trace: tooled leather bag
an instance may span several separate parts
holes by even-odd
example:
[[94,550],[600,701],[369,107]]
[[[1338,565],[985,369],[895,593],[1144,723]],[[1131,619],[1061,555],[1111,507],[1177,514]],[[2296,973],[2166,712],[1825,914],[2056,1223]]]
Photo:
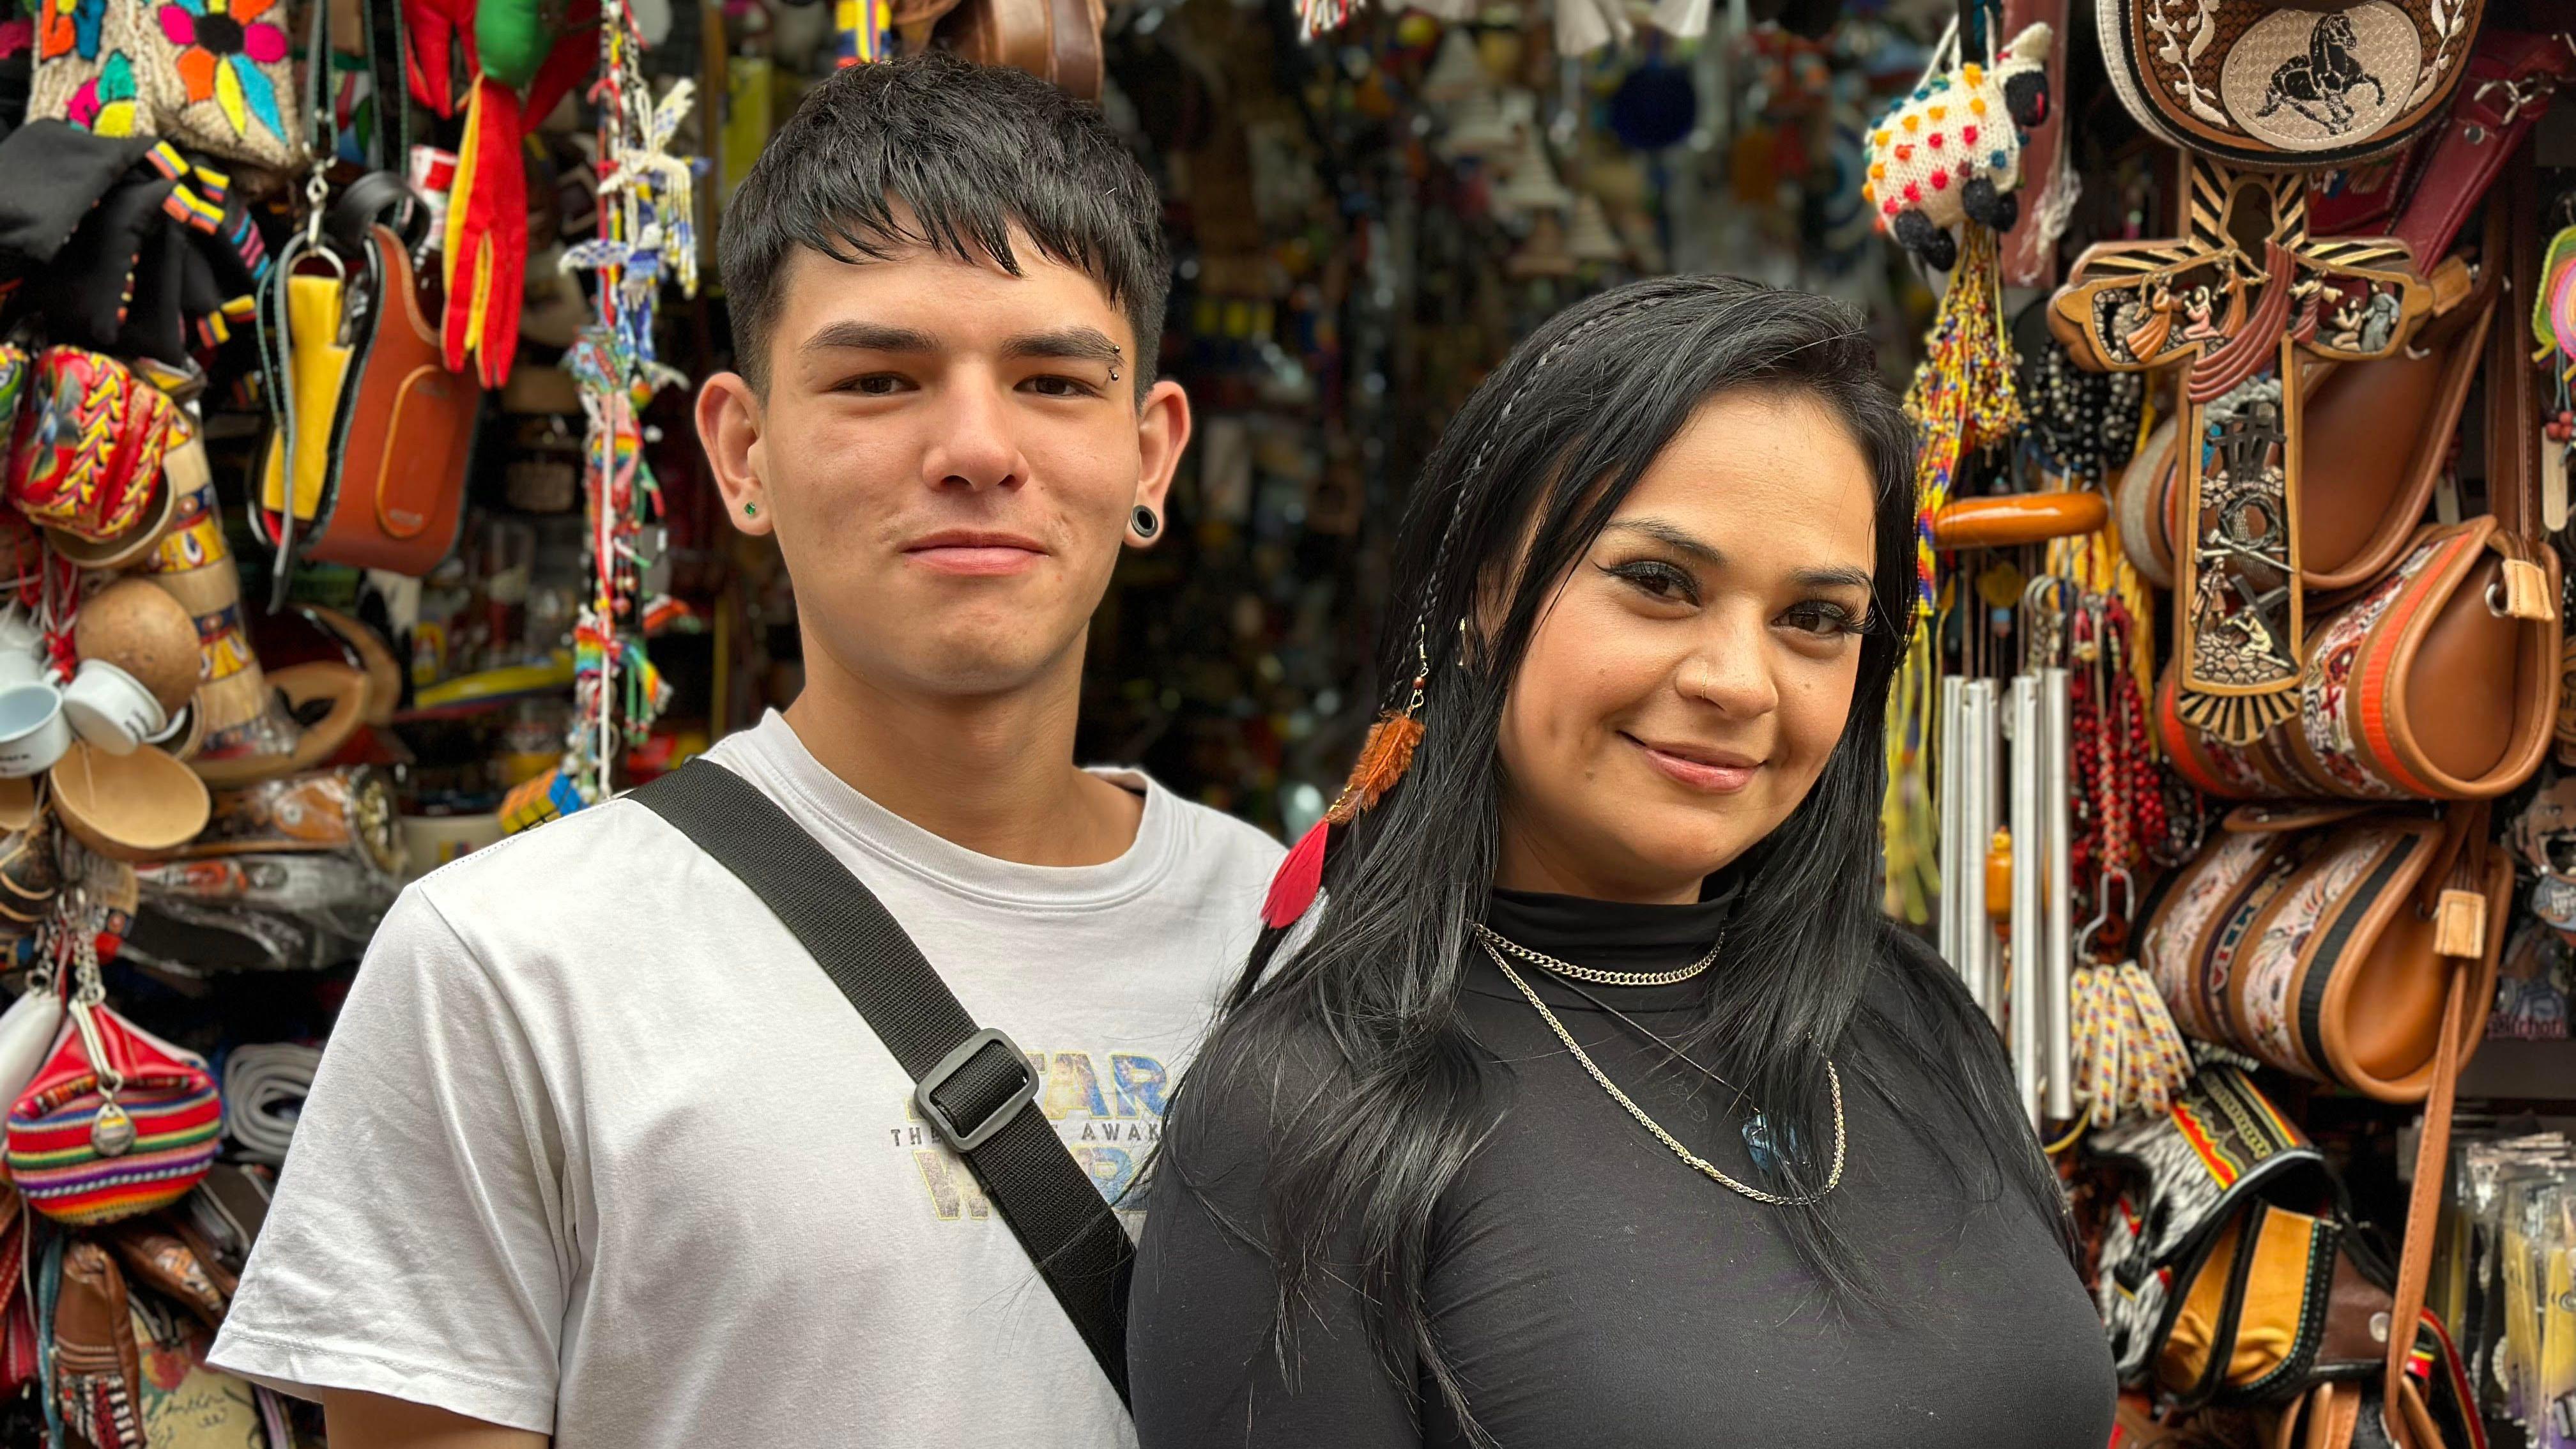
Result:
[[[2321,596],[2369,583],[2403,556],[2450,457],[2449,444],[2478,371],[2495,300],[2493,283],[2472,286],[2468,267],[2454,260],[2433,272],[2433,312],[2409,347],[2387,358],[2310,366],[2303,375],[2305,429],[2301,465],[2307,484],[2299,492],[2300,568],[2305,588]],[[2123,547],[2140,572],[2159,587],[2173,587],[2172,539],[2183,526],[2174,418],[2159,422],[2116,486]]]
[[2159,739],[2177,772],[2206,793],[2230,799],[2470,800],[2498,797],[2530,778],[2548,751],[2556,721],[2561,636],[2553,601],[2560,583],[2554,550],[2537,550],[2546,593],[2534,618],[2511,616],[2506,571],[2518,548],[2497,518],[2481,516],[2457,524],[2424,526],[2389,575],[2312,623],[2303,655],[2298,710],[2245,746],[2228,744],[2189,724],[2178,709],[2175,671],[2160,681],[2153,714]]
[[[2499,321],[2485,329],[2487,487],[2492,516],[2421,528],[2392,574],[2328,611],[2306,636],[2297,710],[2242,747],[2221,742],[2183,719],[2171,675],[2159,687],[2155,727],[2176,770],[2197,787],[2225,798],[2489,799],[2519,786],[2537,770],[2554,737],[2559,706],[2563,628],[2557,551],[2544,541],[2532,367],[2519,351],[2520,328]],[[2518,168],[2488,210],[2485,246],[2503,316],[2520,316],[2536,266],[2529,167]]]
[[2439,118],[2464,74],[2484,0],[2363,0],[2359,3],[2286,3],[2282,0],[2095,0],[2108,74],[2125,107],[2142,126],[2167,143],[2246,168],[2319,170],[2342,166],[2395,150]]
[[2154,1427],[2177,1443],[2244,1442],[2235,1433],[2201,1439],[2212,1409],[2249,1408],[2276,1449],[2486,1449],[2464,1365],[2437,1317],[2424,1307],[2458,1068],[2459,1025],[2471,1018],[2468,976],[2454,971],[2445,986],[2440,1051],[2418,1145],[2404,1241],[2393,1275],[2375,1242],[2354,1226],[2341,1184],[2319,1154],[2237,1067],[2205,1064],[2167,1114],[2125,1121],[2094,1136],[2093,1153],[2130,1173],[2105,1235],[2098,1292],[2122,1383],[2149,1391],[2165,1411]]
[[424,576],[451,551],[461,528],[467,476],[483,394],[471,378],[446,370],[404,238],[377,219],[409,195],[399,178],[376,172],[353,185],[332,211],[328,260],[271,279],[283,295],[283,322],[262,311],[263,345],[294,390],[293,425],[278,428],[264,457],[261,497],[252,517],[264,540],[291,560],[308,559]]
[[[2195,859],[2161,883],[2143,904],[2140,956],[2181,1031],[2305,1078],[2336,1082],[2386,1102],[2416,1103],[2430,1091],[2445,984],[2464,971],[2478,1000],[2492,998],[2513,882],[2511,860],[2484,842],[2484,805],[2432,813],[2335,807],[2240,808]],[[2466,1059],[2483,1036],[2483,1021],[2463,1020],[2457,1054]]]

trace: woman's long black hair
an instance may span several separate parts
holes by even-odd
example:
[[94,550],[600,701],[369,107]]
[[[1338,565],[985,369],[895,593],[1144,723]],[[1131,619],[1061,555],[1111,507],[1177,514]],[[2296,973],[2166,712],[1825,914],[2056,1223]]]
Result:
[[[1848,428],[1875,480],[1874,613],[1843,738],[1805,802],[1747,856],[1725,956],[1706,976],[1705,1013],[1686,1042],[1721,1050],[1747,1073],[1748,1096],[1808,1144],[1833,1141],[1823,1056],[1833,1053],[1849,1085],[1878,1092],[1967,1172],[2029,1198],[2062,1225],[2062,1198],[2011,1090],[1995,1034],[1930,952],[1892,952],[1878,904],[1885,702],[1911,627],[1915,589],[1914,434],[1881,377],[1862,317],[1839,302],[1724,277],[1665,277],[1613,289],[1570,308],[1539,328],[1475,391],[1434,453],[1405,513],[1378,660],[1381,680],[1409,681],[1417,674],[1417,608],[1431,655],[1420,748],[1403,783],[1335,838],[1311,934],[1282,956],[1283,930],[1265,932],[1173,1109],[1178,1124],[1213,1095],[1252,1091],[1269,1111],[1267,1222],[1246,1226],[1276,1263],[1282,1359],[1302,1302],[1332,1281],[1372,1305],[1377,1348],[1409,1393],[1421,1378],[1477,1433],[1423,1303],[1435,1207],[1504,1110],[1500,1067],[1471,1037],[1460,1003],[1473,922],[1484,917],[1498,861],[1499,717],[1537,622],[1565,576],[1661,451],[1707,399],[1735,388],[1773,389],[1812,398]],[[1797,1254],[1835,1301],[1869,1307],[1887,1302],[1835,1217],[1840,1194],[1780,1212]],[[1887,1083],[1895,1076],[1949,1082],[1979,1141],[1951,1144]],[[1875,972],[1898,972],[1906,1021],[1863,1004]],[[1460,618],[1490,619],[1499,596],[1500,620],[1462,662]],[[1785,1168],[1787,1194],[1816,1192],[1824,1167]],[[1881,1017],[1865,1052],[1852,1049],[1855,1019]],[[1186,1160],[1161,1165],[1187,1188]]]

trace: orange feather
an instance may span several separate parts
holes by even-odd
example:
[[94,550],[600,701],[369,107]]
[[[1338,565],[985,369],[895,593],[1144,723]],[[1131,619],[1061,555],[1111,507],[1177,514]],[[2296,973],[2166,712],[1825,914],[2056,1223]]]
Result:
[[1410,713],[1389,713],[1373,725],[1342,793],[1324,817],[1334,824],[1345,825],[1374,805],[1403,778],[1424,733],[1424,726]]

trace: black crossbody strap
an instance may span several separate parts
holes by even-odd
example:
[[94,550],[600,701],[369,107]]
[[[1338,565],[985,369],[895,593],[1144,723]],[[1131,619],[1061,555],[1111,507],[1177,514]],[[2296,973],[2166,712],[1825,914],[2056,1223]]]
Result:
[[870,891],[757,787],[712,761],[694,761],[634,791],[632,797],[660,815],[741,880],[794,935],[918,1085],[914,1099],[924,1119],[962,1156],[1028,1254],[1124,1403],[1128,1399],[1124,1322],[1132,1249],[1127,1236],[1085,1169],[1073,1159],[1034,1102],[1038,1076],[1016,1044],[998,1030],[980,1030],[901,926]]

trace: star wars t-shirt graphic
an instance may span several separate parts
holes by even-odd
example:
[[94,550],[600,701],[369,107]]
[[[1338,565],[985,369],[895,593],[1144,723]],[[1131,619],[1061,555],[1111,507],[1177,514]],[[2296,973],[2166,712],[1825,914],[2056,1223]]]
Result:
[[[1088,1172],[1106,1200],[1117,1206],[1132,1235],[1142,1221],[1141,1203],[1123,1200],[1161,1131],[1170,1074],[1159,1056],[1115,1050],[1026,1051],[1039,1085],[1036,1103],[1076,1161]],[[903,1125],[889,1129],[890,1144],[913,1159],[933,1215],[941,1221],[983,1221],[993,1217],[992,1206],[967,1165],[940,1141],[907,1095],[902,1101]]]

